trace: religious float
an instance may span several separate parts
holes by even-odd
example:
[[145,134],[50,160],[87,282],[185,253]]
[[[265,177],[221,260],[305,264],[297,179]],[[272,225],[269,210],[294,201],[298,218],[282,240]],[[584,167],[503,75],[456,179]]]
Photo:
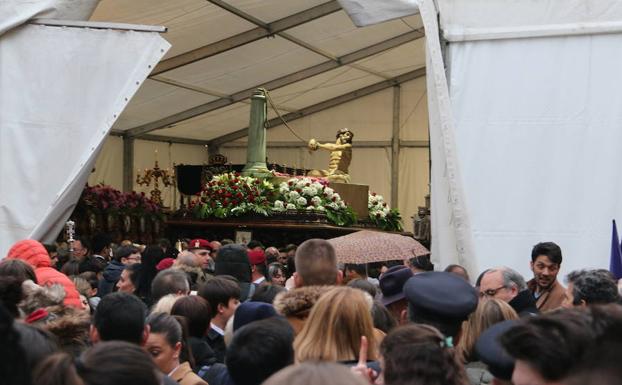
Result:
[[[352,140],[355,134],[347,128],[338,129],[335,143],[320,143],[313,138],[306,142],[310,152],[322,149],[331,152],[327,170],[301,170],[272,165],[270,170],[266,162],[266,137],[265,127],[268,96],[266,90],[260,89],[252,95],[246,164],[240,171],[231,165],[226,166],[226,159],[221,155],[211,157],[211,167],[180,170],[177,174],[194,173],[193,181],[179,183],[180,191],[188,196],[193,195],[180,209],[166,221],[168,238],[175,239],[205,237],[212,239],[228,238],[240,242],[258,239],[271,245],[282,246],[289,243],[298,243],[309,238],[331,238],[365,229],[399,232],[403,231],[399,212],[389,207],[382,196],[370,191],[368,185],[352,184],[348,169],[352,159]],[[181,184],[194,186],[182,188]]]

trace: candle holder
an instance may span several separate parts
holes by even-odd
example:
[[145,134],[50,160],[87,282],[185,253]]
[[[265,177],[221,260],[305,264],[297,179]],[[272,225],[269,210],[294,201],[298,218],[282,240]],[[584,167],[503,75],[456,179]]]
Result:
[[139,169],[136,179],[136,184],[143,186],[150,186],[153,181],[154,187],[150,192],[150,198],[156,203],[161,206],[163,205],[161,194],[159,187],[159,181],[160,179],[164,187],[166,187],[174,185],[174,171],[171,172],[168,168],[164,170],[160,168],[157,160],[155,160],[154,168],[144,170],[144,175],[141,176]]

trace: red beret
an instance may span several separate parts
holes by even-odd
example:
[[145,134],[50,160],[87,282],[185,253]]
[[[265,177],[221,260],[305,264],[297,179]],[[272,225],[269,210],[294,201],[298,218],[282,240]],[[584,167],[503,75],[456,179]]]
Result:
[[191,240],[188,246],[189,251],[190,250],[197,249],[201,249],[212,250],[212,247],[208,241],[204,239],[194,239],[192,240]]
[[265,254],[263,250],[249,250],[248,253],[249,261],[251,265],[256,265],[260,264],[265,263],[266,259],[266,258]]
[[156,270],[160,271],[163,270],[170,268],[173,264],[175,260],[172,258],[163,258],[156,266]]

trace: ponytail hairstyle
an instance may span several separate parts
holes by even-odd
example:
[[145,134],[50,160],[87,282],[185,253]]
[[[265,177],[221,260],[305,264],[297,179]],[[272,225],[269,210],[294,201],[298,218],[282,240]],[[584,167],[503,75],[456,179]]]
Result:
[[188,323],[186,317],[180,316],[175,316],[164,313],[152,313],[147,318],[147,323],[149,324],[151,333],[162,334],[169,345],[174,348],[177,343],[181,343],[181,348],[179,360],[180,363],[189,362],[190,366],[194,368],[194,361],[188,342],[187,344],[188,332]]
[[50,356],[38,366],[34,373],[34,384],[41,385],[133,385],[137,384],[146,385],[159,385],[161,378],[155,365],[147,353],[138,345],[121,341],[100,342],[76,359],[66,353],[56,353]]
[[427,325],[417,324],[410,324],[395,328],[385,337],[380,346],[380,351],[384,364],[383,372],[385,385],[469,385],[463,365],[458,361],[450,339],[446,339],[437,329]]

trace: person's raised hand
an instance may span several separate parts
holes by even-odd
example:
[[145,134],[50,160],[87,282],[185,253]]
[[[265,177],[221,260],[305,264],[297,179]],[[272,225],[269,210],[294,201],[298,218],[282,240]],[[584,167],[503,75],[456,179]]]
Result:
[[378,374],[372,369],[367,367],[368,341],[366,336],[361,336],[361,340],[358,361],[356,366],[351,367],[351,371],[356,374],[364,378],[372,384],[373,384]]

